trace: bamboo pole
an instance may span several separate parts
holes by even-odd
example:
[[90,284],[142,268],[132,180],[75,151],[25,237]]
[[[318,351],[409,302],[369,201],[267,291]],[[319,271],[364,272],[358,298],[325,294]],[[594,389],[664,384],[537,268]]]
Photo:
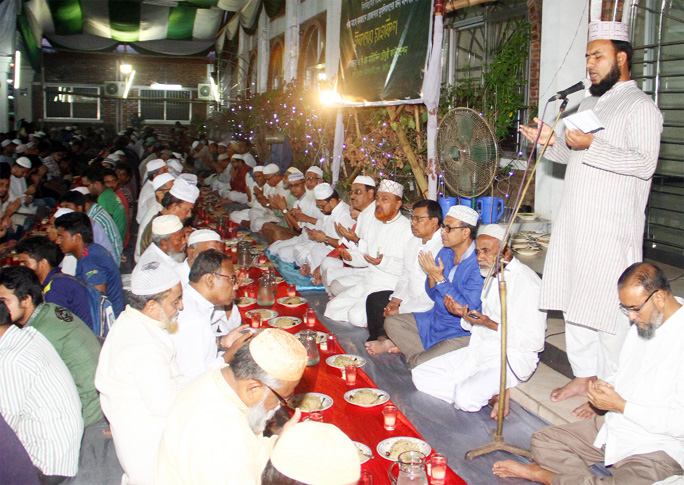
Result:
[[[417,183],[420,190],[424,198],[427,198],[428,190],[428,185],[424,170],[412,149],[408,140],[406,133],[400,123],[396,123],[397,127],[396,132],[400,142],[402,149],[407,157]],[[390,122],[395,122],[398,118],[398,110],[393,106],[387,106],[387,110],[390,117]]]

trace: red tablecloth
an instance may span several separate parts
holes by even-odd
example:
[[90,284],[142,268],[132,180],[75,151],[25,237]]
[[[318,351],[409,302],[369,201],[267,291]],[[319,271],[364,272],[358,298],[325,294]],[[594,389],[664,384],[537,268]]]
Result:
[[[328,356],[345,352],[339,345],[336,351],[320,351],[320,362],[314,366],[307,367],[296,391],[297,393],[308,392],[318,392],[330,396],[334,402],[332,407],[324,411],[324,421],[336,425],[353,440],[363,443],[371,449],[374,458],[363,464],[362,469],[372,472],[375,485],[390,483],[386,472],[392,462],[379,456],[376,447],[381,441],[394,436],[422,437],[406,417],[399,410],[397,418],[397,425],[394,431],[386,431],[383,426],[382,404],[368,409],[347,403],[343,397],[344,393],[352,389],[368,387],[378,388],[361,367],[357,375],[357,383],[353,386],[347,386],[341,375],[341,370],[327,365],[325,361]],[[309,305],[291,308],[277,303],[270,308],[282,315],[293,316],[302,318]],[[466,483],[449,468],[445,484],[449,485]],[[257,286],[261,270],[257,268],[250,268],[249,275]],[[278,287],[276,299],[287,295],[287,283],[281,283]],[[243,316],[245,312],[259,307],[255,304],[240,309],[245,323],[249,324],[250,320]],[[293,334],[310,327],[302,324],[286,330]],[[318,320],[312,329],[329,333],[328,329]],[[237,292],[241,297],[244,293],[244,288]]]

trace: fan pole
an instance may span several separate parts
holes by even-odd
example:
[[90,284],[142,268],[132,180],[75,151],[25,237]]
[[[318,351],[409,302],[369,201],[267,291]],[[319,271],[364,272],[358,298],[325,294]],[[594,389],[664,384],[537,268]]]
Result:
[[[465,456],[467,460],[496,451],[504,451],[531,459],[531,454],[529,450],[504,442],[503,435],[504,412],[505,408],[504,404],[506,388],[507,368],[507,311],[506,288],[504,276],[504,264],[502,253],[504,245],[501,243],[497,257],[497,263],[492,268],[484,283],[485,289],[492,276],[493,269],[499,265],[500,269],[498,273],[501,310],[501,361],[500,384],[497,419],[497,427],[491,432],[492,442],[467,452]],[[506,241],[512,224],[516,217],[537,167],[548,145],[550,137],[543,146],[531,170],[528,180],[521,193],[506,230],[503,240]],[[567,99],[564,99],[551,130],[553,132],[567,104]]]

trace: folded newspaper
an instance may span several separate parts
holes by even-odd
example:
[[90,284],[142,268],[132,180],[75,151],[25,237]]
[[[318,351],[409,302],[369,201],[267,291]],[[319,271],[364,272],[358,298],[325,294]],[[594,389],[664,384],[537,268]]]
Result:
[[592,133],[605,128],[592,110],[584,110],[563,118],[563,122],[568,130],[579,130],[585,133]]

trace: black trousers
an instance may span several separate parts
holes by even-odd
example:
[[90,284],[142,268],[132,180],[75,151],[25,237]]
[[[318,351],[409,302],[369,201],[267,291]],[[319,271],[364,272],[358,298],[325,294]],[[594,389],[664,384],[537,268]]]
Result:
[[387,336],[384,330],[384,322],[385,318],[383,315],[384,309],[390,301],[390,296],[394,291],[381,291],[370,294],[366,300],[366,308],[369,336],[368,341],[376,340],[381,336],[385,337]]

